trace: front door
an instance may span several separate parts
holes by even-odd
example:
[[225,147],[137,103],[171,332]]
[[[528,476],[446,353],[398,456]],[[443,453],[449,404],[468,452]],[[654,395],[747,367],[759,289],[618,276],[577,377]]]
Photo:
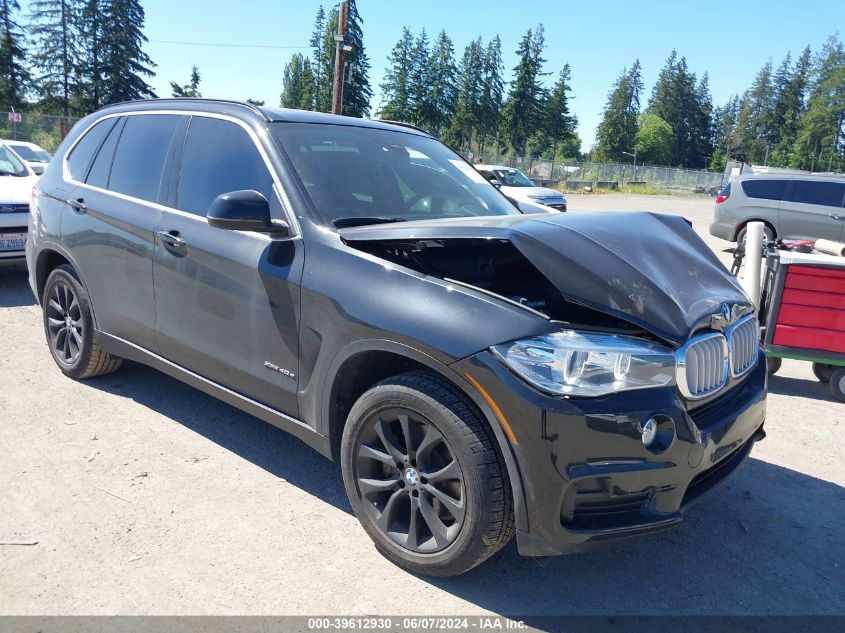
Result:
[[264,193],[278,219],[282,217],[281,205],[268,167],[247,130],[233,121],[197,115],[192,117],[185,140],[178,182],[173,190],[172,211],[164,211],[156,232],[154,273],[159,354],[177,364],[245,396],[292,416],[298,416],[297,397],[299,294],[303,255],[301,239],[271,238],[257,233],[222,230],[209,225],[204,215],[217,195],[238,190],[251,189]]

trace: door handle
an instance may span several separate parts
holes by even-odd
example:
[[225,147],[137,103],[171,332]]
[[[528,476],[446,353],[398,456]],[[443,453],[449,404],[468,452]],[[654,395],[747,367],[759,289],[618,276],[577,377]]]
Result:
[[843,218],[843,216],[835,213],[831,213],[833,214],[829,214],[829,218],[830,217],[836,220],[839,220]]
[[66,200],[66,203],[76,212],[81,214],[86,212],[88,208],[84,201],[85,200],[81,198],[76,200],[72,199]]
[[177,248],[183,247],[187,245],[187,242],[180,236],[178,231],[165,231],[164,230],[156,232],[159,237],[166,245]]

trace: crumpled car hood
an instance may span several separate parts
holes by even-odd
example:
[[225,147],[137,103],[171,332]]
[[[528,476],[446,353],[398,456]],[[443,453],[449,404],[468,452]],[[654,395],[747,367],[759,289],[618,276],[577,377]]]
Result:
[[355,242],[464,239],[469,238],[506,239],[526,257],[568,300],[625,320],[668,341],[681,343],[699,328],[708,326],[712,315],[722,313],[724,303],[737,315],[754,309],[738,283],[682,217],[644,212],[619,212],[507,216],[407,222],[359,227],[340,230],[342,238],[353,247]]

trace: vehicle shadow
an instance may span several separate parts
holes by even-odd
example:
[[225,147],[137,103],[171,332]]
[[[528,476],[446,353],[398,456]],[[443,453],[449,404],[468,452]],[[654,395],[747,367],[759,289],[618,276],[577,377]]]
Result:
[[27,269],[24,263],[6,264],[0,266],[0,308],[28,306],[35,305],[36,301],[29,286],[27,278]]
[[[486,610],[525,621],[529,625],[544,630],[561,626],[544,618],[559,615],[675,615],[842,614],[845,594],[841,580],[845,562],[845,548],[841,547],[841,526],[845,524],[845,488],[818,478],[752,458],[741,467],[735,477],[693,506],[680,526],[662,534],[595,552],[544,559],[521,558],[514,541],[484,564],[460,577],[420,579]],[[159,372],[132,362],[117,373],[88,381],[90,386],[129,398],[168,417],[340,510],[350,512],[338,467],[290,435]],[[383,612],[390,613],[389,598]]]
[[828,385],[813,379],[803,379],[770,375],[768,388],[769,392],[781,395],[802,397],[831,402],[839,402],[831,395]]

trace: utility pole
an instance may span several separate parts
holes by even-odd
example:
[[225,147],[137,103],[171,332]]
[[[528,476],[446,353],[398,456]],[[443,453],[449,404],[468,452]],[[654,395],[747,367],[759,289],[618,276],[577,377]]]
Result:
[[348,23],[348,5],[345,1],[340,3],[337,32],[334,37],[336,44],[336,50],[335,67],[333,81],[332,114],[342,114],[343,90],[345,62],[346,52],[350,51],[352,47],[345,43]]

